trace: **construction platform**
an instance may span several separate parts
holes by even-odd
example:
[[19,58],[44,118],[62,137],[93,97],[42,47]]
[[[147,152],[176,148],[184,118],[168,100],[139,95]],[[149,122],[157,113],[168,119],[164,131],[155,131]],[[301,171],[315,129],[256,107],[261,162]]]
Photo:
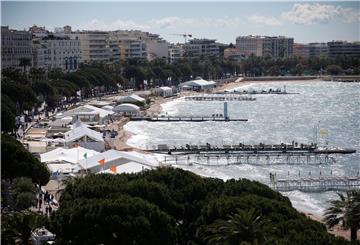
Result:
[[305,192],[313,192],[336,191],[344,191],[356,189],[360,189],[360,177],[358,176],[347,177],[343,176],[321,176],[319,177],[300,178],[294,179],[278,179],[273,181],[272,186],[274,190],[286,192],[287,191],[292,191],[297,190]]

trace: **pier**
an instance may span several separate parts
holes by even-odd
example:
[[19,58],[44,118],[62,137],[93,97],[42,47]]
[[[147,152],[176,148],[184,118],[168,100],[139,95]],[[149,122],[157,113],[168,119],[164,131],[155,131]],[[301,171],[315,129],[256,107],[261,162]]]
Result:
[[310,154],[316,155],[317,154],[351,154],[357,151],[354,149],[346,149],[334,148],[328,149],[324,148],[320,148],[315,144],[299,144],[295,142],[294,144],[290,144],[270,145],[261,143],[256,145],[246,145],[241,143],[236,145],[224,145],[220,146],[207,144],[203,145],[190,145],[188,144],[180,146],[169,146],[165,144],[159,145],[150,149],[146,150],[150,152],[168,154],[168,155],[175,154],[183,155],[190,154],[249,154],[264,155],[268,155],[291,154],[303,155]]
[[215,93],[218,94],[220,94],[225,95],[223,94],[238,95],[244,95],[242,94],[251,95],[282,95],[295,94],[300,94],[298,93],[287,92],[286,90],[286,87],[285,85],[283,90],[279,89],[273,89],[257,91],[255,90],[241,90],[243,91],[236,90],[220,92]]
[[358,176],[349,177],[341,176],[322,176],[318,177],[314,177],[291,179],[278,179],[273,181],[272,186],[273,189],[279,191],[292,191],[297,190],[305,192],[313,192],[336,191],[345,191],[355,189],[360,189],[360,177]]
[[244,121],[248,121],[248,119],[233,118],[219,117],[175,117],[177,116],[172,117],[166,116],[168,117],[155,117],[139,116],[130,117],[131,122],[132,121],[140,121],[159,122],[204,122],[208,121],[221,122],[225,122]]
[[302,154],[250,154],[247,153],[243,154],[211,154],[203,155],[199,154],[189,155],[165,155],[162,164],[167,165],[179,165],[186,166],[197,165],[217,167],[233,165],[241,165],[243,164],[259,166],[280,165],[328,165],[333,164],[336,162],[334,158],[328,155]]
[[191,96],[185,97],[185,101],[255,101],[256,99],[256,98],[245,96],[241,96],[229,94],[230,95],[215,94],[211,94],[213,95],[209,95]]

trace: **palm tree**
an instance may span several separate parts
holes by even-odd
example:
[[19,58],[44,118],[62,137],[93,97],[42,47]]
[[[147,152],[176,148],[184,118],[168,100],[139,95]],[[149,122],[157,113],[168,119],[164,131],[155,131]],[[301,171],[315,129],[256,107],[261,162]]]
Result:
[[209,244],[226,244],[230,245],[235,244],[255,244],[253,245],[262,244],[265,240],[264,229],[267,224],[265,220],[261,219],[261,217],[257,211],[253,208],[249,210],[243,210],[237,209],[237,213],[227,216],[229,220],[223,220],[221,219],[217,220],[205,230],[204,236],[204,240]]
[[350,229],[351,235],[351,241],[357,241],[357,231],[360,227],[360,190],[352,191],[347,191],[346,196],[341,193],[337,193],[341,200],[335,200],[331,201],[331,205],[325,212],[325,217],[324,219],[326,223],[330,228],[335,226],[339,224],[345,229]]

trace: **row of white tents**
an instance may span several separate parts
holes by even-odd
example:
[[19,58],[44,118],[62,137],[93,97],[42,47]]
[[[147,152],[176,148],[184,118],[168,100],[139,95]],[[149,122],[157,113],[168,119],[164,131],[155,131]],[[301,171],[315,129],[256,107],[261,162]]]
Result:
[[[81,171],[85,171],[88,173],[136,173],[148,169],[156,168],[159,164],[155,157],[137,152],[127,152],[114,150],[110,150],[103,152],[99,152],[81,147],[65,148],[60,147],[56,149],[40,155],[41,161],[47,165],[51,173],[56,174],[62,174],[64,175],[80,173]],[[103,161],[103,165],[99,163]]]

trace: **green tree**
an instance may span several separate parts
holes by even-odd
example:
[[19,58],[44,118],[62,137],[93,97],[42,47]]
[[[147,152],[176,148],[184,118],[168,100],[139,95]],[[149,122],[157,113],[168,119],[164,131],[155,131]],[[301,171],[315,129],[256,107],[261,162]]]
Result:
[[357,231],[360,227],[360,191],[347,191],[346,196],[341,193],[337,193],[340,199],[331,201],[331,206],[327,209],[324,214],[326,223],[330,228],[336,225],[341,225],[345,229],[350,229],[351,235],[351,240],[356,242],[357,238]]
[[23,177],[21,177],[13,180],[14,191],[15,201],[15,208],[19,210],[23,210],[31,207],[36,205],[36,200],[35,189],[34,185],[31,180],[31,179]]
[[8,179],[12,180],[18,177],[27,177],[33,180],[31,181],[42,185],[46,185],[48,182],[50,177],[50,173],[46,166],[37,159],[29,152],[25,149],[21,143],[11,137],[7,135],[2,134],[1,139],[1,150],[2,154],[1,158],[2,168],[1,175],[2,179]]

